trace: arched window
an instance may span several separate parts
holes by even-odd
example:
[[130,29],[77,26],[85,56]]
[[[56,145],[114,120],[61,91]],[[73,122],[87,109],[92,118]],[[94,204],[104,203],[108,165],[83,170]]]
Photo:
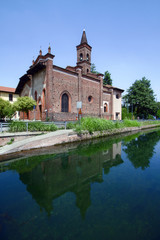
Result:
[[81,52],[80,57],[80,61],[84,60],[83,59],[83,54]]
[[35,91],[35,101],[37,101],[37,91]]
[[116,94],[116,98],[119,99],[120,98],[119,94]]
[[104,112],[108,112],[108,106],[106,102],[104,105]]
[[89,69],[87,69],[87,74],[89,71]]
[[89,61],[89,54],[87,54],[87,61]]
[[68,112],[69,108],[69,98],[67,94],[65,92],[62,96],[61,103],[61,112]]

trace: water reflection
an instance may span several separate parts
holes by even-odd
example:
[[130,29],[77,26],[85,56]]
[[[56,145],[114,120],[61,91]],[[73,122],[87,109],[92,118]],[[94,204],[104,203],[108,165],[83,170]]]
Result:
[[144,170],[149,164],[154,152],[154,148],[160,137],[159,131],[146,134],[139,133],[121,138],[121,137],[116,138],[99,140],[88,142],[84,144],[80,144],[72,151],[62,154],[55,154],[36,156],[12,162],[8,164],[1,164],[0,173],[9,170],[14,170],[19,174],[19,178],[26,186],[27,191],[31,194],[41,209],[44,209],[49,216],[54,210],[54,200],[66,193],[71,192],[75,197],[75,204],[78,208],[80,210],[81,216],[84,220],[87,210],[91,205],[91,186],[93,182],[102,183],[104,178],[103,173],[108,174],[111,168],[124,162],[121,157],[121,142],[123,147],[123,151],[126,153],[128,158],[136,169],[140,167]]
[[[159,205],[160,199],[160,179],[159,144],[160,131],[145,134],[141,132],[133,135],[108,139],[109,138],[77,144],[75,148],[62,154],[54,154],[40,155],[6,163],[0,164],[0,190],[2,193],[0,200],[0,239],[38,239],[42,240],[47,239],[117,239],[159,239],[159,229],[158,225],[160,218],[160,209]],[[150,166],[146,171],[140,170]]]
[[160,139],[160,133],[157,131],[146,134],[142,134],[139,136],[131,136],[134,137],[127,142],[125,140],[127,139],[124,139],[123,144],[123,149],[125,153],[126,153],[128,158],[132,163],[135,168],[139,168],[139,167],[143,170],[148,167],[149,167],[150,163],[150,159],[151,159],[154,153],[154,149],[156,144]]
[[116,166],[124,162],[121,158],[121,142],[113,143],[114,140],[111,141],[99,141],[95,143],[91,142],[85,145],[85,147],[81,145],[74,151],[68,153],[56,155],[44,156],[33,157],[10,163],[9,165],[5,165],[1,171],[4,171],[8,169],[16,170],[19,174],[20,180],[27,186],[27,190],[33,197],[40,207],[40,209],[45,209],[45,210],[49,216],[53,212],[54,208],[53,200],[67,192],[71,192],[75,195],[76,199],[75,204],[79,208],[82,218],[84,219],[87,210],[91,204],[91,198],[90,194],[91,190],[91,184],[95,182],[99,183],[103,182],[103,168],[104,170],[104,174],[108,174],[111,167]]

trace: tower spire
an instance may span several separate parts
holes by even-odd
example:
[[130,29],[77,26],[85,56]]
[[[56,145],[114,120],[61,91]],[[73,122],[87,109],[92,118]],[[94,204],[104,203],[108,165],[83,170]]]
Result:
[[82,33],[81,43],[79,44],[87,43],[88,45],[86,34],[85,29],[83,29],[83,35]]

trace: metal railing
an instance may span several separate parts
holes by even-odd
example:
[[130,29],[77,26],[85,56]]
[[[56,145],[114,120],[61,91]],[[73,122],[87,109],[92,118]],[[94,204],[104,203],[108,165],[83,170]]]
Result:
[[[57,121],[53,122],[41,122],[46,125],[54,124],[59,128],[65,128],[66,130],[67,124],[68,122],[72,122],[74,123],[74,121],[70,121],[66,122],[68,121]],[[4,122],[0,122],[0,132],[4,132],[9,130],[10,124],[11,123]],[[26,130],[28,133],[28,123],[30,122],[25,122],[24,120],[24,122],[26,125]]]
[[10,123],[2,122],[0,122],[0,132],[7,131],[9,130]]

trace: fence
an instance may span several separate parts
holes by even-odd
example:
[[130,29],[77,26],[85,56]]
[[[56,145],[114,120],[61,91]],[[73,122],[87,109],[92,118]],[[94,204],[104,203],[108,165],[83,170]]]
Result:
[[[49,125],[54,123],[58,128],[65,128],[66,130],[67,122],[68,121],[64,121],[58,122],[59,121],[55,122],[42,122],[46,125]],[[0,132],[8,131],[9,129],[10,123],[4,122],[0,122]],[[24,122],[26,125],[26,130],[28,133],[28,122]]]
[[8,131],[9,129],[10,123],[1,122],[0,125],[0,132],[4,131]]

